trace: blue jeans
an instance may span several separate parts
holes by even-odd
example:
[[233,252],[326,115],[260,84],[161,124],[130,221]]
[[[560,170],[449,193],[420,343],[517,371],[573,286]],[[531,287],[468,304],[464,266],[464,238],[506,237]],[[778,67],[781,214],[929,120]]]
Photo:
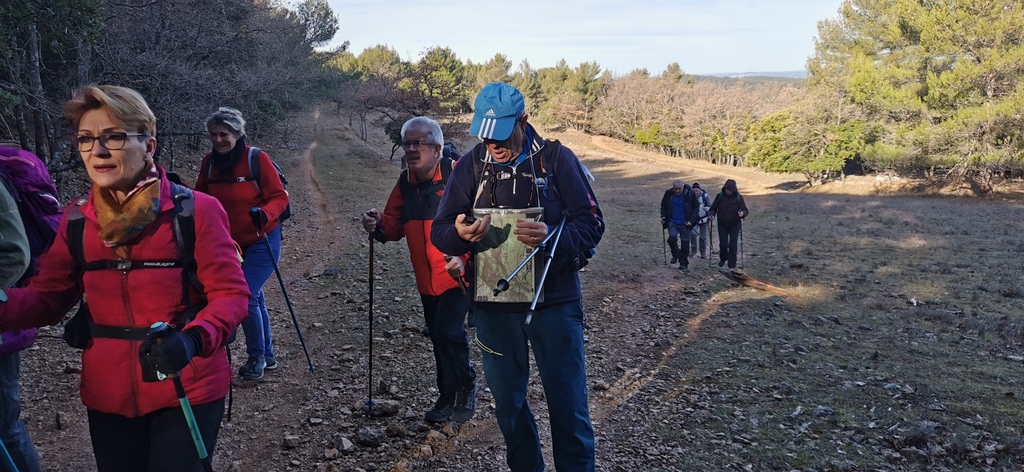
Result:
[[465,322],[467,310],[467,305],[464,297],[458,288],[453,288],[437,296],[421,295],[426,323],[431,338],[437,371],[437,384],[440,394],[454,396],[458,388],[471,389],[475,381],[476,373],[469,359],[469,345]]
[[474,309],[476,317],[477,344],[481,347],[485,377],[495,400],[497,421],[505,439],[508,465],[513,472],[543,471],[545,466],[535,419],[528,403],[527,392],[529,376],[529,348],[533,350],[535,362],[540,373],[550,418],[555,468],[560,471],[595,471],[595,439],[589,415],[583,336],[583,310],[580,300],[538,308],[529,325],[525,325],[525,314]]
[[39,472],[41,469],[37,452],[30,440],[29,434],[20,418],[21,413],[19,387],[20,383],[20,352],[11,355],[0,357],[0,438],[20,472]]
[[248,305],[248,315],[241,323],[245,337],[247,354],[249,358],[265,357],[270,358],[275,357],[272,342],[272,335],[269,314],[267,310],[263,289],[264,285],[274,273],[275,264],[279,261],[281,248],[281,230],[280,226],[267,235],[265,239],[260,240],[243,249],[243,256],[242,269],[251,294]]

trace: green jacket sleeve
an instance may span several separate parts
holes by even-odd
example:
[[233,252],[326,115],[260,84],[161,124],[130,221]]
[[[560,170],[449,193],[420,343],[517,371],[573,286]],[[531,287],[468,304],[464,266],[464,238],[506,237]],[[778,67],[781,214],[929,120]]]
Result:
[[21,277],[28,268],[30,257],[30,247],[15,200],[4,186],[0,184],[0,289],[12,287]]

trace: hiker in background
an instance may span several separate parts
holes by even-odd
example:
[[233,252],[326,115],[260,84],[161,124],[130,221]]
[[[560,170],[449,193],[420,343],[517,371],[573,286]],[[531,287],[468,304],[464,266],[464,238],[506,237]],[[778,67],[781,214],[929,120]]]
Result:
[[698,182],[694,182],[691,188],[698,202],[698,223],[690,230],[690,244],[689,255],[692,257],[697,254],[699,246],[699,258],[704,259],[707,255],[708,243],[707,239],[708,235],[708,211],[710,207],[710,200],[706,192],[704,192]]
[[[152,160],[157,148],[155,116],[138,92],[123,87],[104,85],[75,90],[64,110],[76,135],[74,141],[93,186],[88,194],[70,203],[57,233],[69,236],[70,217],[83,226],[79,237],[58,237],[39,260],[39,269],[26,288],[7,289],[0,299],[0,331],[56,324],[80,299],[89,301],[91,339],[84,344],[80,386],[98,471],[102,472],[155,470],[202,471],[199,455],[172,383],[158,381],[157,373],[178,373],[208,452],[213,456],[231,376],[223,345],[245,315],[248,292],[229,231],[227,217],[215,199],[198,192],[174,193],[163,169]],[[194,230],[194,271],[203,292],[187,284],[175,232],[175,215],[181,204],[174,195],[192,199]],[[152,324],[167,322],[176,328],[158,344],[146,337]],[[193,314],[180,312],[185,303],[202,308]],[[81,255],[80,266],[72,252]]]
[[665,192],[660,207],[662,225],[668,229],[668,236],[667,241],[672,253],[671,265],[678,262],[678,269],[683,272],[688,271],[688,260],[691,229],[698,220],[698,203],[690,186],[678,179],[673,181],[672,187]]
[[[513,208],[543,207],[543,221],[519,220],[505,244],[524,244],[529,248],[537,247],[565,216],[565,223],[551,267],[543,286],[544,298],[531,318],[526,315],[531,303],[471,302],[476,320],[476,340],[482,351],[484,373],[495,402],[495,415],[505,440],[507,464],[512,471],[537,471],[545,468],[536,422],[528,402],[529,354],[532,349],[547,401],[555,469],[570,471],[595,471],[595,447],[593,427],[590,420],[584,350],[582,293],[578,271],[581,254],[593,252],[605,231],[602,213],[576,155],[557,141],[543,140],[528,122],[522,93],[511,85],[497,82],[486,85],[476,97],[470,135],[482,139],[455,167],[433,223],[431,239],[440,250],[451,255],[481,250],[481,243],[491,230],[489,213],[471,223],[466,218],[474,215],[474,208]],[[475,300],[475,274],[469,270],[472,288],[471,300]],[[537,175],[548,171],[542,183]]]
[[717,218],[719,231],[719,254],[720,260],[717,266],[721,267],[727,263],[729,269],[735,269],[737,261],[737,245],[742,229],[742,221],[749,213],[742,196],[738,191],[736,182],[730,178],[724,184],[721,191],[715,198],[709,210],[709,217],[713,220]]
[[435,120],[423,116],[413,118],[404,123],[401,133],[407,167],[400,176],[388,199],[383,213],[374,208],[362,215],[362,227],[379,242],[397,241],[405,237],[424,311],[426,325],[433,347],[439,396],[431,409],[425,413],[424,419],[430,422],[444,422],[450,419],[459,423],[469,420],[475,413],[477,387],[475,370],[470,362],[466,318],[468,306],[463,278],[468,252],[456,257],[447,257],[429,241],[432,221],[454,165],[452,158],[442,156],[444,143],[442,130]]
[[[269,156],[261,150],[258,155],[259,175],[251,176],[248,157],[251,147],[247,144],[245,126],[246,122],[239,110],[228,107],[221,107],[206,119],[205,124],[214,149],[203,157],[195,189],[210,194],[220,201],[228,215],[232,238],[242,249],[242,267],[251,295],[248,306],[248,315],[242,323],[248,360],[237,372],[243,380],[257,380],[263,377],[265,371],[273,371],[279,366],[274,350],[270,319],[263,290],[264,285],[274,273],[275,264],[280,261],[281,243],[281,230],[278,219],[288,206],[289,197]],[[258,228],[249,212],[254,210],[258,211],[257,217],[263,226]]]
[[[38,454],[20,417],[21,410],[20,391],[20,351],[32,344],[36,335],[35,327],[22,330],[3,332],[0,344],[0,393],[0,438],[18,470],[24,472],[41,472]],[[14,198],[4,185],[0,185],[0,289],[7,289],[14,286],[22,277],[29,268],[30,254],[29,241]],[[0,146],[0,154],[6,155],[10,152],[25,152],[11,148]]]

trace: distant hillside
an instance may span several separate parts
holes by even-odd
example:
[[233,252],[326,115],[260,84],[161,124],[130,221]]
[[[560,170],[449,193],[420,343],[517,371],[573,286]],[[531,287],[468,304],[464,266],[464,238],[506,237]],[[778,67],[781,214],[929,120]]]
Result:
[[764,72],[750,72],[728,73],[721,73],[709,74],[707,75],[718,77],[745,78],[743,77],[779,77],[783,78],[804,79],[807,75],[807,70],[799,70],[797,71],[786,71]]
[[729,86],[741,83],[748,86],[755,86],[769,84],[793,84],[802,83],[806,76],[806,71],[799,71],[800,76],[795,75],[799,72],[788,72],[728,74],[694,75],[690,76],[696,81],[701,82],[711,82]]

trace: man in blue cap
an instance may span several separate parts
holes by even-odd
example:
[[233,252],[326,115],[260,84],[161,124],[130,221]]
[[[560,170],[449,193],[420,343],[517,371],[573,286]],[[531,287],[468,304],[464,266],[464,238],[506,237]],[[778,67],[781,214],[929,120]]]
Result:
[[[530,303],[489,301],[488,293],[476,293],[476,280],[470,280],[476,324],[477,344],[481,347],[486,381],[495,400],[497,420],[506,442],[508,467],[514,471],[537,471],[545,468],[535,419],[528,403],[529,352],[532,348],[544,389],[550,418],[555,466],[557,470],[595,471],[594,434],[589,415],[584,352],[582,295],[578,271],[599,243],[605,229],[602,213],[579,160],[571,150],[556,141],[542,139],[528,122],[522,94],[513,86],[497,82],[486,85],[477,96],[470,134],[482,140],[455,166],[433,222],[431,237],[433,244],[447,254],[477,253],[486,249],[480,242],[490,231],[490,214],[467,220],[479,208],[543,208],[542,221],[519,219],[512,233],[517,241],[506,242],[535,248],[565,220],[561,235],[545,244],[554,246],[554,258],[541,288],[542,300],[530,314]],[[467,270],[468,277],[475,277],[474,270]]]

